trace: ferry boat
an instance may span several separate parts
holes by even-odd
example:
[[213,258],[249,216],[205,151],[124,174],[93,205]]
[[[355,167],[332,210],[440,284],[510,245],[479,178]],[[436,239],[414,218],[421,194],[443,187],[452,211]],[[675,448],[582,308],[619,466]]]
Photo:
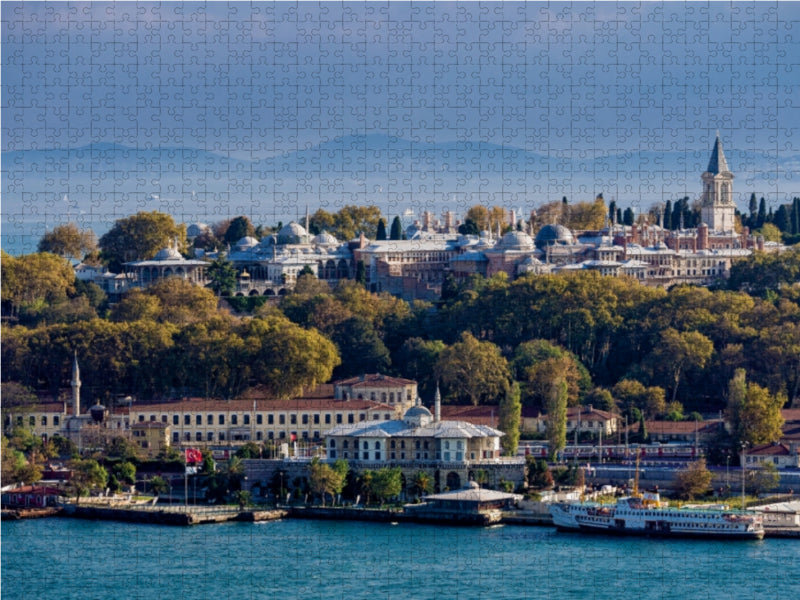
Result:
[[576,502],[564,502],[551,505],[550,510],[554,524],[559,530],[568,531],[599,532],[612,534],[681,537],[712,537],[730,539],[760,539],[764,537],[763,519],[761,515],[746,511],[692,508],[670,508],[660,502],[657,494],[644,494],[618,499],[616,505]]

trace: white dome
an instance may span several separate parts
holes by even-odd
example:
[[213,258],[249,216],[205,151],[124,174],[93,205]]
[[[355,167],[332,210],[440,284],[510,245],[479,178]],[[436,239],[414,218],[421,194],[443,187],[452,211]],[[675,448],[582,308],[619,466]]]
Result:
[[189,225],[186,233],[188,237],[197,237],[204,233],[205,231],[209,230],[209,226],[204,223],[199,222]]
[[278,234],[278,243],[283,244],[296,244],[303,243],[307,238],[307,233],[304,227],[294,222],[292,222],[282,227]]
[[253,247],[259,244],[258,240],[250,236],[246,236],[239,239],[236,243],[236,247],[240,249],[245,249]]
[[503,236],[498,245],[501,249],[523,251],[532,250],[534,247],[534,243],[531,237],[527,234],[521,231],[510,231]]
[[178,251],[174,248],[170,247],[166,247],[161,250],[155,255],[154,260],[179,260],[183,258]]
[[323,231],[323,232],[319,234],[313,238],[313,243],[320,245],[338,245],[339,241],[332,234]]

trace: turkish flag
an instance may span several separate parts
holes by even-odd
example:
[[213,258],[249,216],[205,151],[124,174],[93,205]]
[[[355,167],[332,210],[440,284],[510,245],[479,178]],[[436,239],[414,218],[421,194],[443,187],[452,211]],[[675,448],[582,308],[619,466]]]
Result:
[[292,441],[296,441],[297,439],[297,435],[294,433],[293,432],[290,436],[290,440]]
[[201,451],[198,449],[192,448],[188,448],[185,450],[186,464],[201,462],[203,460]]

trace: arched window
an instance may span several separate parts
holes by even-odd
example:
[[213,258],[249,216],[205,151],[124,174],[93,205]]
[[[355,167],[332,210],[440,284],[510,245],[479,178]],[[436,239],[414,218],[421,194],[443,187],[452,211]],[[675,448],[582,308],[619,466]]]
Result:
[[330,448],[334,448],[336,447],[336,443],[334,439],[331,439],[330,442]]
[[345,440],[343,443],[343,448],[346,449],[349,447],[349,443],[348,440]]
[[363,449],[368,449],[368,443],[369,442],[365,441],[363,443]]
[[381,443],[378,441],[376,441],[374,446],[376,450],[379,450],[381,447]]

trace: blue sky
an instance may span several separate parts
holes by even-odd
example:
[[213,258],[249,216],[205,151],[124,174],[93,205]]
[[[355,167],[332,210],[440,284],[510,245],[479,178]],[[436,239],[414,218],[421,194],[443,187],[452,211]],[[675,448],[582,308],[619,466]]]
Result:
[[[752,190],[776,203],[800,193],[797,177],[800,66],[799,3],[340,3],[2,3],[2,125],[4,226],[58,219],[64,193],[95,228],[132,208],[159,208],[204,220],[244,212],[268,222],[293,216],[301,204],[376,203],[388,212],[408,208],[458,208],[478,201],[527,208],[564,196],[581,201],[600,191],[624,204],[646,204],[697,193],[716,129],[720,131],[736,179],[734,191],[746,198]],[[108,144],[143,150],[182,149],[157,161],[121,161]],[[91,161],[44,160],[32,151],[92,147]]]

